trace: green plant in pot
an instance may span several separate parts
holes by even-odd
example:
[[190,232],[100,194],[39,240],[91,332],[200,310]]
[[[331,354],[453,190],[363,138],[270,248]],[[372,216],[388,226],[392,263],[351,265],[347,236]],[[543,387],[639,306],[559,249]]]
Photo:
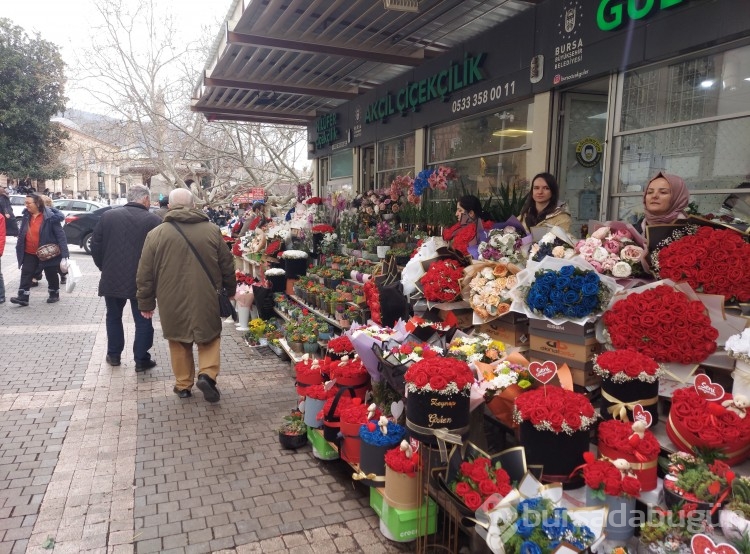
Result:
[[413,249],[406,247],[393,247],[388,253],[396,258],[396,264],[400,266],[404,266],[409,260]]
[[305,423],[301,412],[294,410],[291,414],[284,417],[283,422],[278,430],[280,446],[285,449],[293,450],[301,447],[307,445],[307,427]]
[[738,476],[732,481],[729,501],[723,508],[719,515],[719,521],[723,531],[726,536],[731,539],[740,540],[750,534],[750,478],[745,476]]

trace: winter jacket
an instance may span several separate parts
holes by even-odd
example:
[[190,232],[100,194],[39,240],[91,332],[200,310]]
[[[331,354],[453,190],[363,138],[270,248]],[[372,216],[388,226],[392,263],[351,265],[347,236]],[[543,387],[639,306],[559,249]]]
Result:
[[[224,241],[218,227],[210,222],[204,213],[196,209],[179,207],[170,209],[166,215],[163,223],[149,232],[144,245],[136,277],[138,306],[140,311],[153,311],[158,303],[159,312],[164,339],[186,343],[204,343],[212,341],[221,334],[222,324],[219,314],[217,288],[226,288],[229,296],[234,296],[236,284],[233,256]],[[211,274],[211,282],[184,238],[171,222],[177,223],[198,252]]]
[[139,203],[131,202],[120,208],[115,208],[103,213],[93,232],[91,244],[91,251],[94,263],[102,271],[98,291],[99,296],[130,299],[136,297],[136,273],[147,233],[161,223],[161,217],[150,212],[147,207]]
[[[539,222],[536,226],[547,227],[552,227],[557,226],[569,233],[572,220],[567,208],[567,204],[563,203],[556,208],[553,212],[547,215],[545,219]],[[525,214],[519,219],[525,229],[529,230],[525,220]]]
[[5,193],[0,193],[0,215],[4,216],[7,215],[10,217],[3,217],[5,220],[5,232],[7,236],[18,236],[18,229],[15,217],[9,197]]
[[4,250],[6,242],[6,217],[0,217],[0,256],[4,255]]
[[[58,244],[61,254],[55,257],[45,261],[39,261],[39,267],[43,268],[58,266],[62,258],[69,258],[69,253],[66,238],[62,228],[61,223],[65,218],[64,214],[55,208],[45,207],[44,211],[42,215],[43,219],[40,230],[39,244],[40,246],[52,243]],[[24,209],[16,246],[16,251],[19,268],[22,266],[25,250],[26,236],[28,232],[29,222],[31,215],[26,208]]]

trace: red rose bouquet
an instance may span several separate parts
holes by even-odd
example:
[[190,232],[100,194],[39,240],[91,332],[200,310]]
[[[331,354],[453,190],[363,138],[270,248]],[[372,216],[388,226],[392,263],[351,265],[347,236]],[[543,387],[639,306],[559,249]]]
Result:
[[335,386],[328,390],[325,389],[324,384],[320,383],[322,384],[317,384],[308,386],[305,390],[305,395],[310,398],[318,400],[325,401],[335,396],[338,389]]
[[342,336],[334,338],[328,341],[327,348],[329,353],[334,354],[341,356],[352,354],[354,352],[354,348],[349,337],[343,334]]
[[[359,398],[353,398],[350,403],[341,410],[340,417],[342,423],[349,423],[362,425],[367,423],[370,418],[368,418],[369,412],[370,411],[367,405],[363,404]],[[375,408],[372,418],[378,420],[383,413],[377,408]]]
[[599,455],[611,459],[624,459],[630,463],[630,468],[641,483],[641,490],[646,491],[654,490],[657,486],[657,461],[661,448],[659,443],[653,434],[641,423],[633,423],[611,419],[600,423],[597,429]]
[[586,462],[582,468],[585,483],[592,491],[594,497],[603,500],[607,496],[617,496],[636,497],[640,495],[641,489],[640,481],[629,470],[629,463],[621,459],[613,461],[605,459],[597,459],[590,451],[583,455]]
[[380,293],[377,286],[373,280],[369,280],[364,286],[364,293],[367,305],[370,311],[370,315],[373,322],[380,325],[382,322],[380,298]]
[[385,455],[385,464],[395,472],[408,475],[412,477],[418,472],[420,465],[420,457],[418,452],[413,452],[409,446],[407,441],[404,440],[399,447],[387,451]]
[[619,383],[632,380],[638,380],[644,382],[653,383],[658,379],[663,369],[660,365],[648,356],[632,350],[607,351],[595,356],[593,368],[594,372],[606,379]]
[[425,274],[421,279],[421,287],[426,300],[431,302],[446,303],[454,301],[461,293],[461,281],[463,277],[463,266],[457,261],[453,259],[444,259],[433,262]]
[[691,300],[686,294],[666,285],[660,285],[639,293],[633,292],[623,299],[615,302],[604,314],[603,319],[610,336],[612,345],[617,349],[635,350],[652,358],[658,362],[696,363],[704,360],[716,350],[719,333],[711,324],[711,320],[703,303],[698,300]]
[[467,363],[457,359],[437,357],[438,358],[424,359],[411,365],[405,374],[406,388],[409,393],[428,391],[436,392],[443,394],[469,393],[471,386],[474,381],[474,375]]
[[488,457],[479,457],[472,461],[465,461],[461,463],[456,480],[449,484],[450,489],[457,497],[461,499],[469,510],[476,511],[490,495],[497,493],[504,497],[513,489],[509,475],[501,466],[498,461],[494,466]]
[[317,224],[319,225],[314,225],[312,228],[312,232],[315,233],[319,233],[323,234],[328,233],[332,233],[336,230],[331,225],[323,224]]
[[323,199],[320,197],[310,197],[312,198],[308,198],[305,202],[306,205],[320,205],[323,203]]
[[459,222],[443,231],[443,239],[450,243],[451,247],[461,253],[467,255],[469,254],[469,244],[477,237],[477,227],[475,223],[471,222],[467,224]]
[[519,425],[524,421],[528,421],[538,430],[550,431],[557,434],[561,432],[571,435],[576,432],[590,429],[596,421],[595,411],[588,398],[584,395],[553,386],[545,386],[525,393],[515,398],[514,421]]
[[329,413],[335,400],[335,396],[330,396],[327,398],[322,411],[326,418],[330,417],[340,420],[342,413],[352,405],[352,402],[357,401],[358,404],[362,401],[358,398],[353,398],[350,396],[343,394],[340,397],[335,409],[332,414]]
[[652,268],[657,278],[670,279],[676,282],[685,281],[696,291],[708,294],[719,294],[724,296],[726,300],[735,299],[741,302],[750,301],[750,246],[738,232],[726,229],[716,229],[706,226],[687,225],[660,243],[651,256]]
[[338,361],[333,361],[327,366],[332,379],[345,379],[349,380],[366,377],[368,373],[360,358],[355,357],[350,359]]
[[282,241],[277,239],[272,241],[268,243],[265,250],[265,254],[269,256],[274,256],[281,250],[283,245]]

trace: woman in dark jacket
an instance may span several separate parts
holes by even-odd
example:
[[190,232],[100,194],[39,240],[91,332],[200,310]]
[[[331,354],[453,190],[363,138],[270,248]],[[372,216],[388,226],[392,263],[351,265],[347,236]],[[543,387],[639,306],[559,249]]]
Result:
[[[62,214],[45,207],[42,198],[36,194],[29,194],[26,198],[24,211],[16,246],[17,257],[21,274],[18,296],[11,298],[11,302],[23,306],[28,306],[31,283],[33,277],[39,267],[43,268],[48,284],[49,297],[46,302],[54,303],[59,301],[59,280],[57,269],[62,259],[69,257],[68,246],[61,226]],[[38,247],[49,244],[57,244],[61,253],[45,261],[40,260],[37,255]]]

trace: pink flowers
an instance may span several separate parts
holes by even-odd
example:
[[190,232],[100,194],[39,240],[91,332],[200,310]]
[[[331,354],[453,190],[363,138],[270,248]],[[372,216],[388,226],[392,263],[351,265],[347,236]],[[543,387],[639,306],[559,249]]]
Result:
[[589,238],[578,241],[575,247],[576,252],[594,267],[597,272],[611,275],[616,278],[627,278],[639,275],[644,273],[640,263],[640,259],[644,251],[641,247],[636,244],[632,234],[625,228],[614,229],[610,226],[602,226],[594,231]]

